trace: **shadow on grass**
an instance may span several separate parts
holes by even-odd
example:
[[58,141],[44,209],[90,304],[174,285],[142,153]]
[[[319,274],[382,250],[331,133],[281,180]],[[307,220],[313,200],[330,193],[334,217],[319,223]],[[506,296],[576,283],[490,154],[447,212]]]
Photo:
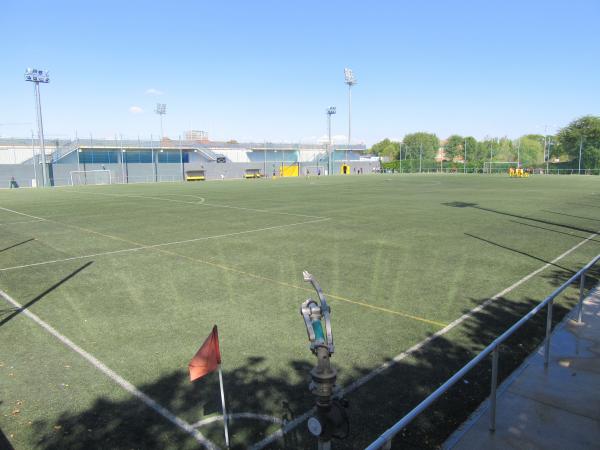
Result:
[[482,207],[475,203],[471,203],[456,201],[452,202],[442,203],[443,205],[458,208],[472,208],[509,217],[531,221],[548,225],[551,225],[583,232],[593,234],[597,233],[598,230],[583,228],[564,223],[557,222],[525,216],[489,208]]
[[549,210],[543,210],[541,211],[547,212],[553,214],[576,218],[581,219],[592,221],[600,222],[600,220],[596,218],[592,218],[583,216],[574,215],[566,213]]
[[31,238],[24,241],[17,243],[5,248],[1,249],[0,248],[0,253],[16,247],[27,243],[35,240],[35,238]]
[[494,246],[528,257],[543,263],[548,264],[570,273],[573,274],[571,270],[551,262],[538,257],[526,252],[512,248],[478,236],[468,233],[464,233],[465,235],[470,237],[481,241]]
[[[585,236],[581,236],[577,234],[574,234],[553,229],[539,226],[540,225],[535,225],[522,222],[515,220],[511,220],[510,222],[525,226],[526,226],[543,230],[548,231],[555,233],[569,236],[573,238],[580,239],[587,239],[587,237]],[[594,239],[589,239],[589,241],[594,242],[600,242],[600,240]]]
[[[447,334],[436,338],[410,356],[398,362],[348,395],[351,430],[347,440],[333,442],[335,449],[362,449],[408,412],[519,318],[538,304],[541,299],[526,298],[518,301],[500,298],[481,310],[475,313],[459,327]],[[54,423],[40,421],[33,423],[37,442],[30,447],[46,449],[123,449],[138,448],[185,449],[200,448],[195,440],[134,398],[128,397],[122,400],[99,398],[87,410],[64,413]],[[248,357],[243,367],[225,371],[224,375],[229,413],[266,413],[281,422],[289,421],[309,410],[313,402],[307,387],[311,365],[304,361],[291,361],[287,369],[275,374],[261,355]],[[477,366],[445,395],[393,440],[393,449],[437,449],[449,435],[488,396],[490,379],[490,359]],[[218,377],[214,373],[193,384],[189,382],[186,372],[182,369],[164,375],[151,383],[137,387],[178,416],[192,424],[201,419],[220,413]],[[505,379],[542,341],[545,329],[545,313],[540,312],[501,347],[499,381]],[[266,421],[234,418],[229,424],[233,448],[247,448],[279,428]],[[316,443],[303,423],[268,447],[289,450],[316,448]],[[555,304],[553,319],[557,323],[576,301],[576,292],[570,291]],[[217,421],[199,428],[204,435],[223,448],[222,421]],[[355,366],[346,373],[354,380],[368,375],[374,368]],[[587,278],[590,286],[599,279],[600,271],[599,267]],[[471,299],[472,307],[488,299]],[[568,275],[558,269],[551,276]]]
[[91,265],[94,261],[89,261],[41,293],[25,304],[20,308],[12,308],[4,309],[0,310],[0,317],[6,315],[0,322],[0,327],[4,325],[25,310],[32,306],[47,295]]

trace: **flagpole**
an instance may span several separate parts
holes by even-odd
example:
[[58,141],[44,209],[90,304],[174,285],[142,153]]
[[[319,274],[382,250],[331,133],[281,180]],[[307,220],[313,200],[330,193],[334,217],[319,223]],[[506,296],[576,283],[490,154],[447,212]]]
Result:
[[226,447],[229,448],[229,437],[227,419],[227,415],[226,411],[224,391],[223,384],[223,379],[222,375],[221,364],[219,364],[218,367],[219,378],[220,384],[220,388],[223,414],[224,430],[226,445]]

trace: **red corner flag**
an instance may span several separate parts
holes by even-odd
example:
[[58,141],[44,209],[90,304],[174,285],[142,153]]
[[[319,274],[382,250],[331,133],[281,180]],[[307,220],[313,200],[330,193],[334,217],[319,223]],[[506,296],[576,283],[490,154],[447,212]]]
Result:
[[217,326],[215,324],[212,331],[190,362],[188,368],[189,366],[190,379],[192,382],[216,370],[221,361]]

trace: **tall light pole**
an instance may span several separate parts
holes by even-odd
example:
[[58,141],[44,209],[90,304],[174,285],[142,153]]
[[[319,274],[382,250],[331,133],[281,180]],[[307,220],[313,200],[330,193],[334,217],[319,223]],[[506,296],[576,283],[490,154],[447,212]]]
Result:
[[336,107],[332,106],[325,110],[328,118],[328,150],[327,148],[329,165],[328,172],[329,175],[333,175],[333,163],[332,158],[333,154],[332,149],[331,124],[331,116],[336,114]]
[[466,169],[467,151],[467,140],[465,137],[464,142],[464,149],[463,168],[463,173],[466,173]]
[[44,142],[43,125],[40,94],[39,87],[39,83],[48,83],[49,81],[48,71],[44,70],[27,68],[24,75],[25,81],[34,82],[34,90],[36,102],[36,112],[38,127],[38,135],[40,142],[42,161],[43,187],[47,186],[46,163],[46,159]]
[[492,168],[493,154],[493,141],[494,140],[490,139],[490,162],[489,173],[491,176],[492,172]]
[[160,116],[160,131],[161,129],[160,139],[162,142],[163,136],[164,138],[163,129],[163,117],[166,113],[166,104],[161,103],[157,103],[156,105],[155,112],[157,114]]
[[348,68],[344,69],[345,82],[348,86],[348,103],[349,107],[348,112],[348,147],[346,151],[346,163],[348,160],[348,150],[350,146],[351,142],[351,89],[357,82],[356,78],[355,78],[352,70]]
[[581,175],[581,168],[582,156],[583,140],[583,136],[582,134],[580,138],[579,155],[578,170],[578,174]]

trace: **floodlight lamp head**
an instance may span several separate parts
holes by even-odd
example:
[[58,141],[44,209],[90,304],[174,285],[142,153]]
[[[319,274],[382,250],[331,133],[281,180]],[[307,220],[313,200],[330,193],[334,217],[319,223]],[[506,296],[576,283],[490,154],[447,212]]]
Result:
[[155,112],[160,115],[165,115],[166,113],[166,104],[157,103],[156,106]]
[[49,76],[48,71],[44,70],[38,69],[27,68],[24,75],[25,81],[40,83],[49,83]]
[[329,115],[336,114],[336,107],[332,106],[333,107],[329,107],[326,111],[327,114]]
[[348,84],[350,86],[354,85],[357,82],[352,70],[353,69],[347,68],[344,69],[345,83]]

